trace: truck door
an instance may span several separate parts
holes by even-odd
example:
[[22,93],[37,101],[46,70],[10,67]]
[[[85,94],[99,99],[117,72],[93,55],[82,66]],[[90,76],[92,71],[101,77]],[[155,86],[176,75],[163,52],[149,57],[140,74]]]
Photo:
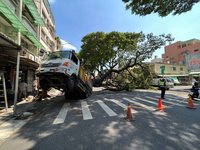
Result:
[[71,66],[71,70],[78,76],[79,66],[79,60],[72,52],[71,58],[72,62]]

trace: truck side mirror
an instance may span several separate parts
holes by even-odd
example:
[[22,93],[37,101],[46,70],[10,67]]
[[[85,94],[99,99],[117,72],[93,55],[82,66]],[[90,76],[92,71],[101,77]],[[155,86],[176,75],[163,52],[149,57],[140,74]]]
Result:
[[46,54],[45,50],[41,49],[40,49],[38,53],[38,55],[42,57]]
[[84,59],[82,57],[80,60],[81,63],[84,63]]

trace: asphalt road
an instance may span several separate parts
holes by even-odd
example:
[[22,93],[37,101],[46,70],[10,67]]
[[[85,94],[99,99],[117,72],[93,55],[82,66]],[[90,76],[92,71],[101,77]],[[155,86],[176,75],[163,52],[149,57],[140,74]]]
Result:
[[[132,92],[125,92],[95,91],[93,95],[87,99],[75,101],[66,101],[63,96],[61,96],[54,98],[52,103],[48,105],[43,109],[24,126],[8,140],[0,146],[0,150],[42,150],[46,149],[51,150],[120,150],[132,150],[136,149],[149,150],[158,150],[162,149],[171,150],[180,150],[184,149],[195,150],[200,150],[200,116],[200,102],[194,102],[196,109],[190,109],[186,108],[187,104],[186,100],[187,92],[170,90],[166,92],[166,99],[161,101],[165,111],[155,111],[157,107],[157,101],[160,96],[160,91],[153,91],[140,90]],[[124,109],[129,101],[132,104],[134,121],[130,122],[124,119]]]

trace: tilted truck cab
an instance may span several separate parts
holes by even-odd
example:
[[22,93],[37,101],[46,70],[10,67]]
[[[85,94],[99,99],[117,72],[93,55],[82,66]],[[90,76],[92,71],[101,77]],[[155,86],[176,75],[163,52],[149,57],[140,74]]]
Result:
[[52,87],[57,89],[60,90],[60,89],[64,90],[66,98],[77,97],[85,98],[92,94],[92,83],[89,76],[85,71],[80,61],[73,50],[59,50],[61,51],[57,51],[49,53],[42,62],[40,67],[39,70],[38,74],[37,74],[40,80],[40,88],[43,90],[47,90]]

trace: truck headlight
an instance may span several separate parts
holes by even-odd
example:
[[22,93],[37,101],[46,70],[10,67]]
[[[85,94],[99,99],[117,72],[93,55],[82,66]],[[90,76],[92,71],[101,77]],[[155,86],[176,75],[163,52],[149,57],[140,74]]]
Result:
[[63,66],[69,66],[69,62],[65,62],[64,61]]

